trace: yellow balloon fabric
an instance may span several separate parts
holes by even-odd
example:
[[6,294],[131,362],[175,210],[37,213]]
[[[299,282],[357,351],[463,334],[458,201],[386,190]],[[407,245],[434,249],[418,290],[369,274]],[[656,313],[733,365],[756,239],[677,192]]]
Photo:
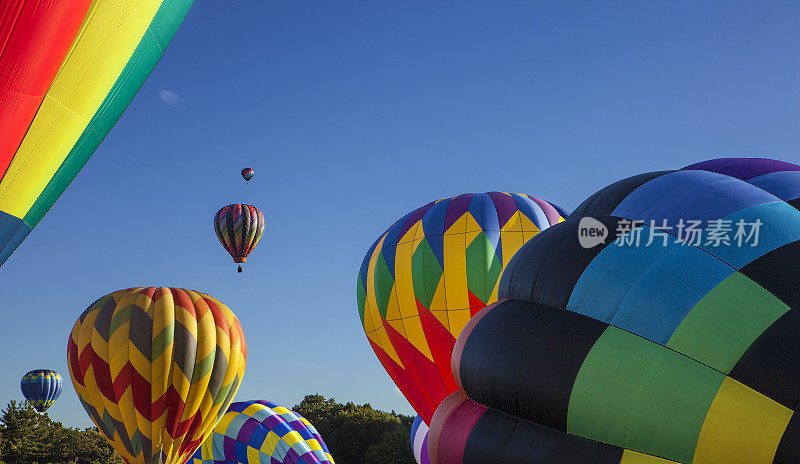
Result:
[[230,309],[216,299],[206,294],[186,289],[146,287],[121,290],[102,297],[86,309],[75,323],[68,342],[68,363],[73,384],[86,411],[117,452],[130,464],[184,464],[212,432],[214,427],[230,405],[241,383],[246,363],[246,342],[240,323]]

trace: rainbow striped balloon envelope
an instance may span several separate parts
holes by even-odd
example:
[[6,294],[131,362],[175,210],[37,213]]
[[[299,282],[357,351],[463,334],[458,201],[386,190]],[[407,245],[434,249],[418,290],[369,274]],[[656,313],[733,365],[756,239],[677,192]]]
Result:
[[252,464],[257,463],[280,464],[334,464],[335,462],[323,439],[311,423],[297,413],[275,403],[261,400],[232,403],[212,433],[193,457],[193,462],[187,464]]
[[501,272],[522,245],[541,231],[563,220],[567,213],[557,206],[532,196],[499,192],[465,194],[432,202],[405,215],[379,237],[364,257],[358,276],[357,299],[360,319],[370,344],[385,369],[423,420],[429,422],[438,403],[456,388],[450,369],[450,358],[455,339],[469,319],[487,304],[497,300],[497,285]]
[[444,400],[434,415],[429,432],[429,449],[433,464],[471,464],[487,462],[486,456],[505,456],[505,461],[520,464],[557,463],[592,464],[788,464],[800,461],[800,166],[775,160],[726,158],[702,162],[677,170],[642,174],[612,184],[586,199],[565,222],[549,228],[525,244],[508,264],[500,282],[499,301],[472,318],[453,347],[452,370],[461,390]]
[[57,400],[61,393],[63,385],[62,378],[58,372],[46,369],[39,369],[28,372],[24,375],[21,381],[21,390],[27,401],[39,412],[44,412]]
[[5,262],[52,206],[92,155],[132,100],[164,52],[191,5],[191,0],[4,0],[0,9],[0,35],[3,45],[0,49],[0,265]]

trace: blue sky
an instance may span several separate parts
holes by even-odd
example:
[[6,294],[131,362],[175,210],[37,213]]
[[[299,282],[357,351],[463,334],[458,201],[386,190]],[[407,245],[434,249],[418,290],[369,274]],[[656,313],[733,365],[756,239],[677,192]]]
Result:
[[[0,379],[0,399],[21,398],[18,379],[32,368],[54,368],[67,378],[61,399],[50,409],[51,416],[71,426],[91,426],[68,379],[65,342],[76,317],[95,299],[117,289],[141,285],[179,286],[205,291],[227,304],[242,321],[249,346],[248,366],[238,399],[268,399],[292,406],[308,392],[412,413],[368,346],[358,318],[355,296],[356,272],[367,248],[396,218],[431,200],[460,193],[499,190],[529,193],[573,209],[582,199],[608,183],[640,172],[677,168],[696,161],[724,155],[765,156],[800,163],[800,2],[667,2],[401,1],[196,1],[164,57],[115,128],[60,200],[0,271],[5,331],[0,348],[6,355]],[[261,208],[268,220],[264,237],[240,276],[215,236],[210,221],[218,208],[231,202],[249,202]],[[238,172],[247,165],[257,170],[255,180],[245,187]]]

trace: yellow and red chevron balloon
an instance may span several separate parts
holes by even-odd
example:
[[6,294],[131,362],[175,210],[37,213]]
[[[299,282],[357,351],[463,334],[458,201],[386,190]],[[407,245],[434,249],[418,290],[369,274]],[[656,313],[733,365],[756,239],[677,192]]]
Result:
[[385,369],[423,420],[429,423],[438,404],[457,388],[450,369],[450,359],[455,340],[470,318],[488,304],[497,300],[497,284],[502,271],[518,249],[540,231],[563,220],[567,213],[557,206],[532,196],[499,192],[465,194],[432,202],[406,215],[381,235],[366,254],[358,275],[357,294],[360,317],[369,342]]
[[5,262],[53,205],[92,155],[130,103],[162,55],[192,4],[192,0],[1,0],[0,5],[0,266]]
[[67,357],[72,381],[82,404],[96,425],[118,453],[130,464],[184,464],[210,434],[231,403],[240,385],[246,364],[246,344],[241,325],[231,310],[215,298],[203,293],[186,289],[149,287],[121,290],[102,297],[85,310],[73,327],[68,343]]

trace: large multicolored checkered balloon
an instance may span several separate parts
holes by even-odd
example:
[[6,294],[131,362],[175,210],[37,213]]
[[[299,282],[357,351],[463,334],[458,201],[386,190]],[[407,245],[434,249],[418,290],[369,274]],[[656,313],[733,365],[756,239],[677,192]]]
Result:
[[562,220],[567,213],[550,203],[528,195],[489,192],[478,194],[465,194],[432,202],[406,215],[381,235],[366,254],[358,274],[357,297],[360,318],[370,344],[388,373],[423,420],[429,422],[438,403],[457,388],[450,371],[450,357],[455,339],[469,319],[487,304],[497,300],[497,283],[503,269],[517,250],[528,240],[541,231]]
[[[584,201],[566,221],[543,232],[520,248],[500,279],[499,301],[471,319],[453,349],[452,368],[462,390],[445,399],[436,411],[428,434],[432,464],[469,464],[486,462],[489,455],[517,464],[561,463],[580,464],[800,464],[800,183],[800,166],[775,160],[731,158],[706,161],[677,170],[646,173],[611,184]],[[590,229],[599,240],[585,243]]]
[[240,323],[230,309],[211,296],[193,290],[148,287],[117,291],[99,299],[86,309],[75,324],[68,341],[68,363],[73,384],[82,404],[96,425],[118,453],[130,464],[184,464],[209,435],[230,404],[240,385],[246,364],[246,343]]
[[310,422],[295,412],[273,402],[258,400],[233,403],[215,428],[213,433],[202,445],[193,457],[193,461],[188,464],[336,464],[321,436]]
[[60,396],[63,385],[62,377],[56,371],[44,369],[39,369],[28,372],[24,375],[21,381],[21,390],[28,403],[29,403],[39,412],[45,412],[56,400]]

